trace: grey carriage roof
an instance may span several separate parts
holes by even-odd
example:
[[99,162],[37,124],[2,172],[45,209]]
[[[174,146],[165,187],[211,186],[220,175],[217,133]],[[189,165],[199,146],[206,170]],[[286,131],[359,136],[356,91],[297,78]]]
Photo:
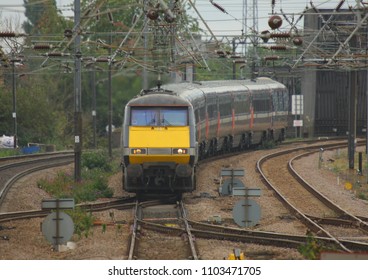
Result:
[[217,93],[233,91],[255,91],[267,89],[286,89],[286,87],[282,84],[269,78],[263,77],[259,77],[255,81],[247,80],[235,80],[207,81],[191,83],[186,83],[186,82],[175,84],[167,84],[162,86],[163,89],[172,91],[181,96],[192,96],[201,95],[209,93]]

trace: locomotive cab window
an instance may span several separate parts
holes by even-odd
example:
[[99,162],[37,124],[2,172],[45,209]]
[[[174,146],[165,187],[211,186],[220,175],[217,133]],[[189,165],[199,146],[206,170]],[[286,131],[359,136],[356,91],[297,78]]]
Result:
[[156,125],[158,118],[156,109],[142,108],[132,108],[131,111],[131,125],[136,126],[143,126]]
[[185,108],[172,108],[166,109],[166,108],[160,110],[160,121],[161,125],[166,126],[187,126],[188,124],[188,116],[187,109]]
[[146,108],[148,107],[140,108],[139,107],[135,108],[133,107],[131,110],[131,125],[136,126],[188,126],[188,111],[186,107],[181,108],[181,107],[174,108],[170,107],[152,108]]

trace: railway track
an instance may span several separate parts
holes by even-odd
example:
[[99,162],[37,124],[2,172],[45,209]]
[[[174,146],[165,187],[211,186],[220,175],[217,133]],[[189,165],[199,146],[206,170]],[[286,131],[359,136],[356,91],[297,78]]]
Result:
[[[334,203],[318,191],[298,174],[293,167],[293,162],[298,158],[320,151],[315,148],[311,149],[307,148],[308,152],[304,152],[306,148],[298,148],[296,149],[290,149],[270,154],[260,159],[257,163],[257,169],[268,186],[274,191],[281,202],[300,220],[314,233],[318,236],[328,238],[334,241],[340,249],[347,252],[351,252],[355,250],[356,246],[345,242],[338,236],[348,236],[352,234],[351,229],[357,231],[353,234],[368,237],[367,224],[364,220],[349,213]],[[346,147],[346,144],[331,144],[322,146],[325,150]],[[327,217],[330,221],[330,226],[324,226],[327,224],[320,221],[326,221]]]
[[[150,255],[151,251],[159,252],[163,242],[172,246],[173,250],[185,252],[183,255],[177,255],[178,259],[185,259],[189,258],[194,259],[199,258],[198,254],[191,252],[190,243],[193,243],[192,247],[196,248],[194,238],[226,240],[240,242],[292,248],[297,248],[306,242],[306,236],[282,234],[271,232],[241,230],[216,226],[204,223],[200,223],[185,219],[178,213],[175,219],[171,218],[165,220],[163,216],[160,219],[144,218],[138,215],[136,222],[133,222],[133,228],[136,228],[134,241],[138,241],[133,248],[130,259],[162,259],[167,256]],[[324,235],[317,231],[315,239],[331,248],[338,246],[339,250],[349,251],[368,251],[367,243],[357,240],[346,240],[345,236]],[[113,200],[101,203],[90,203],[77,206],[92,212],[114,209],[131,209],[136,207],[136,197],[128,197],[126,198]],[[357,223],[349,220],[342,214],[337,213],[332,217],[324,217],[305,214],[310,220],[322,227],[327,224],[334,224],[340,227],[356,227]],[[7,213],[0,214],[0,222],[18,219],[26,219],[46,216],[49,212],[38,211]],[[148,236],[158,249],[147,249],[147,245],[144,245],[144,239]],[[182,221],[185,220],[191,232],[187,233],[185,223]],[[318,148],[314,147],[308,147],[312,153]],[[182,244],[180,249],[176,248],[178,243]],[[359,217],[362,222],[366,222],[365,218]],[[187,236],[191,236],[189,240]]]
[[[121,210],[131,209],[134,207],[136,199],[135,197],[127,197],[119,199],[115,199],[107,201],[94,203],[87,203],[77,204],[76,206],[88,212],[97,212],[110,210],[114,209]],[[50,212],[50,210],[31,210],[29,211],[22,211],[14,212],[0,213],[0,223],[12,221],[16,220],[20,220],[34,218],[41,218],[47,216]]]
[[[188,222],[191,227],[191,233],[198,238],[223,240],[246,243],[253,243],[263,245],[277,246],[283,248],[293,248],[298,249],[301,245],[306,244],[308,237],[304,235],[299,235],[285,234],[272,232],[245,230],[208,224],[189,220]],[[144,227],[163,233],[173,235],[171,234],[179,235],[183,233],[183,228],[174,228],[160,224],[145,221],[147,222],[142,222]],[[355,251],[368,251],[368,244],[363,242],[342,239],[340,241],[344,246],[352,249]],[[322,244],[326,247],[335,249],[336,245],[335,238],[323,237],[317,237],[314,238],[318,243]]]
[[54,153],[52,154],[45,154],[34,156],[36,157],[25,156],[2,159],[0,162],[4,162],[0,167],[0,207],[7,193],[11,187],[16,181],[25,176],[37,171],[59,166],[66,165],[72,162],[74,155],[71,153]]
[[[164,259],[168,257],[159,255],[162,248],[162,242],[156,242],[157,239],[162,239],[162,233],[175,233],[164,238],[165,242],[165,247],[172,246],[172,250],[176,250],[178,259],[189,259],[198,260],[199,258],[195,244],[195,239],[187,219],[185,207],[182,201],[172,204],[163,203],[160,201],[156,202],[152,202],[139,203],[137,202],[134,209],[134,219],[132,225],[132,230],[128,255],[128,260],[139,259]],[[159,235],[149,234],[149,230],[161,233]]]

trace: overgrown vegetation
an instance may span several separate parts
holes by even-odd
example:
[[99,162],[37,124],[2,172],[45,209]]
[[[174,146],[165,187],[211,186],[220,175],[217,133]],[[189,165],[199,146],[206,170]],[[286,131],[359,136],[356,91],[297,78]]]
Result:
[[47,192],[52,196],[56,198],[74,198],[75,202],[78,203],[86,201],[93,201],[102,198],[107,198],[112,197],[113,192],[108,185],[108,177],[112,174],[113,169],[106,155],[101,152],[95,152],[91,153],[82,154],[82,178],[81,182],[75,182],[73,175],[63,172],[59,172],[56,177],[51,179],[45,178],[38,181],[38,186]]
[[88,170],[97,169],[107,172],[111,172],[112,171],[112,167],[107,155],[105,153],[101,152],[89,152],[87,153],[83,153],[82,155],[82,159],[81,163],[84,168]]
[[305,244],[301,245],[298,249],[299,253],[303,255],[304,258],[311,260],[315,260],[319,258],[321,252],[323,247],[322,246],[313,236],[312,234],[307,234],[307,239]]
[[78,235],[78,238],[82,238],[82,236],[86,237],[86,238],[90,235],[93,224],[95,219],[90,211],[89,214],[80,208],[78,207],[73,210],[67,210],[66,213],[70,215],[74,223],[74,233]]
[[[323,157],[322,167],[331,171],[336,175],[338,179],[342,184],[345,189],[352,192],[358,199],[368,200],[368,185],[367,181],[368,165],[366,160],[366,156],[364,153],[362,159],[363,164],[362,169],[364,170],[354,169],[349,169],[348,156],[346,151],[342,151],[338,150],[333,157],[329,158]],[[358,156],[360,154],[356,153],[355,158],[355,165],[357,166],[359,161]]]
[[310,232],[307,233],[306,241],[303,245],[299,246],[298,250],[301,255],[306,259],[311,260],[315,260],[320,259],[320,256],[323,251],[327,251],[331,252],[338,251],[337,247],[333,245],[324,243],[323,241],[320,241]]
[[[46,178],[40,179],[37,183],[39,188],[43,189],[55,198],[74,198],[76,204],[87,201],[94,201],[100,198],[109,198],[113,196],[113,190],[108,185],[108,179],[115,171],[109,158],[103,151],[82,153],[82,179],[79,183],[74,182],[74,178],[73,174],[63,172],[59,172],[55,178]],[[73,211],[69,210],[68,213],[72,218],[75,226],[75,232],[79,238],[83,237],[88,237],[94,222],[94,218],[91,213],[87,213],[78,207]]]

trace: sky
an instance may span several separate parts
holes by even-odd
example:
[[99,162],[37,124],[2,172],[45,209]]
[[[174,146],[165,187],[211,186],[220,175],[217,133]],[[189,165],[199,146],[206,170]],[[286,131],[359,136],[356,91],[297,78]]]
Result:
[[[243,15],[243,4],[244,0],[214,0],[212,1],[225,10],[225,13],[211,4],[210,0],[196,0],[196,7],[201,15],[207,23],[213,33],[220,36],[221,35],[236,34],[240,35],[244,25],[242,21]],[[275,0],[274,12],[279,14],[281,10],[287,14],[288,18],[292,21],[293,17],[296,20],[307,5],[310,7],[309,0]],[[24,15],[23,0],[0,0],[0,10],[3,18],[24,19]],[[258,0],[258,14],[258,26],[260,31],[269,29],[268,20],[272,12],[272,0]],[[69,16],[73,16],[73,13],[69,5],[75,0],[57,0],[57,5],[59,9]],[[319,8],[334,8],[341,0],[316,0],[312,3]],[[347,8],[348,5],[355,6],[357,0],[346,0],[343,7]],[[253,0],[248,0],[248,10],[252,5]],[[252,25],[251,18],[247,25]],[[201,24],[202,29],[206,29],[205,25]],[[248,14],[249,19],[252,13]],[[288,24],[285,25],[286,29]]]

